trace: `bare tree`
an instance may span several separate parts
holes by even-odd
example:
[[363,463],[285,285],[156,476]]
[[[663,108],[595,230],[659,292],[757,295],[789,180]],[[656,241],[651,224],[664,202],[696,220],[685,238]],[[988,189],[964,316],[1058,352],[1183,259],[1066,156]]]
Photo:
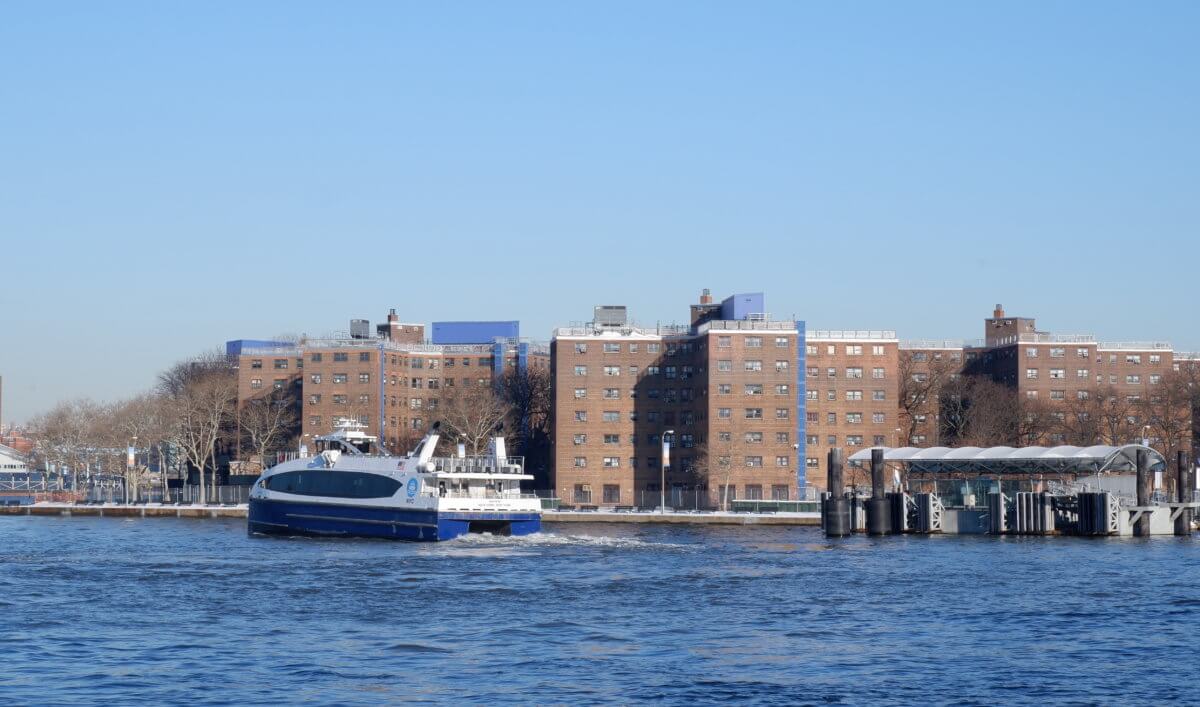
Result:
[[95,457],[100,443],[96,436],[97,422],[102,416],[102,407],[89,399],[77,399],[58,403],[49,411],[31,421],[30,432],[37,441],[35,451],[42,458],[56,467],[61,480],[67,468],[71,470],[73,483],[76,491],[82,472],[90,467],[90,463]]
[[526,471],[535,477],[534,483],[542,487],[549,486],[549,473],[551,446],[550,428],[552,399],[552,381],[548,369],[534,367],[521,371],[509,368],[499,382],[499,395],[510,408],[505,426],[516,434],[517,447],[526,460]]
[[1015,391],[1002,385],[978,376],[961,376],[944,384],[940,402],[941,416],[947,439],[957,445],[983,446],[1016,445],[1022,434],[1022,406]]
[[482,446],[496,431],[511,413],[510,407],[503,399],[496,388],[490,386],[455,387],[451,393],[449,387],[443,391],[444,395],[439,406],[438,418],[448,431],[464,443],[473,455],[479,455]]
[[[1178,471],[1176,453],[1189,448],[1193,423],[1192,414],[1196,396],[1189,373],[1181,371],[1168,371],[1158,383],[1149,385],[1149,395],[1135,402],[1135,407],[1143,424],[1149,427],[1151,435],[1157,442],[1166,459],[1169,470]],[[1173,488],[1175,475],[1170,472],[1167,476],[1171,481],[1167,485]]]
[[240,410],[240,426],[246,440],[260,465],[260,471],[267,467],[268,454],[278,450],[285,445],[294,433],[298,419],[295,410],[295,402],[289,397],[276,398],[269,397],[247,401]]
[[205,468],[210,469],[212,487],[216,485],[216,458],[218,445],[227,431],[227,427],[236,408],[237,396],[236,380],[232,369],[222,356],[210,354],[196,360],[178,364],[160,376],[160,388],[170,402],[170,411],[178,431],[176,440],[186,460],[198,470],[201,502],[207,502],[208,497],[204,476]]
[[[700,445],[693,461],[693,467],[698,477],[708,486],[710,498],[714,498],[717,506],[722,512],[727,511],[733,470],[732,457],[733,446],[732,438],[724,441],[719,440]],[[720,483],[713,484],[714,480]]]
[[901,351],[898,366],[900,420],[906,432],[904,439],[911,440],[918,434],[922,424],[921,418],[933,415],[936,419],[939,415],[939,407],[943,386],[957,378],[961,371],[961,363],[944,357],[930,359],[927,352],[913,351]]

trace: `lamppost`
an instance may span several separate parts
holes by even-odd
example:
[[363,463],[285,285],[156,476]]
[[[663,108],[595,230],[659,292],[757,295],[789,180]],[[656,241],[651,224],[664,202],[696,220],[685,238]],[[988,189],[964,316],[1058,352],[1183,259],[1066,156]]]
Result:
[[666,474],[670,464],[670,439],[672,439],[674,434],[674,430],[667,430],[663,432],[662,441],[662,461],[660,467],[661,474],[660,491],[660,514],[665,514],[665,488]]

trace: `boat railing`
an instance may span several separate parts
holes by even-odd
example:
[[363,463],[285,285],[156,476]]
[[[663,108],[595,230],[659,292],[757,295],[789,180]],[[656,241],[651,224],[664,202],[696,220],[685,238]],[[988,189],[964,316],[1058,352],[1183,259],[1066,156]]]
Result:
[[465,491],[459,490],[447,489],[443,491],[431,491],[423,492],[420,496],[434,498],[475,499],[500,500],[531,500],[539,498],[536,494],[505,492],[499,492],[492,490]]
[[493,457],[436,457],[429,459],[434,465],[436,471],[455,473],[478,473],[491,474],[521,472],[524,468],[524,457],[505,457],[502,465]]

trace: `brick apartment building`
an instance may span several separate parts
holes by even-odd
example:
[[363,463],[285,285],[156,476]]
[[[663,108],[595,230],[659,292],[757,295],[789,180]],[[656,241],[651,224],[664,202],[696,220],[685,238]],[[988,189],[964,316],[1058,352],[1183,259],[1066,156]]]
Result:
[[[813,330],[806,333],[806,414],[805,464],[809,483],[820,488],[825,488],[827,451],[839,447],[851,453],[862,447],[895,446],[899,440],[898,375],[899,343],[894,330]],[[864,482],[851,469],[847,481],[852,484]]]
[[306,338],[296,343],[253,340],[228,341],[227,354],[237,360],[239,404],[269,395],[294,402],[299,423],[295,443],[308,445],[313,437],[331,432],[340,419],[352,419],[368,427],[393,453],[405,453],[438,419],[439,402],[454,388],[490,385],[509,369],[549,368],[549,352],[545,347],[519,340],[516,322],[435,322],[436,341],[426,343],[423,324],[400,323],[394,309],[371,337],[368,321],[352,319],[350,337]]
[[[668,504],[714,507],[724,499],[795,500],[805,480],[797,449],[803,442],[803,323],[772,320],[764,313],[762,293],[735,295],[716,305],[706,291],[699,304],[692,305],[689,325],[642,328],[628,322],[625,307],[597,307],[591,323],[556,329],[550,345],[553,386],[552,438],[555,491],[567,503],[590,505],[657,505],[665,476]],[[660,467],[663,436],[672,444],[669,470]]]
[[[1081,414],[1080,405],[1100,394],[1117,399],[1127,407],[1126,442],[1140,439],[1144,423],[1135,404],[1152,398],[1168,373],[1190,360],[1185,354],[1177,356],[1168,342],[1104,342],[1085,334],[1058,334],[1038,330],[1034,318],[1008,316],[999,304],[991,316],[984,320],[984,339],[973,342],[905,342],[900,345],[902,395],[913,390],[925,392],[926,379],[940,375],[948,380],[960,375],[977,376],[994,381],[1016,392],[1017,398],[1026,402],[1026,410],[1037,410],[1049,416],[1044,433],[1030,443],[1054,445],[1069,443],[1070,416]],[[930,392],[930,400],[899,411],[907,445],[930,446],[943,442],[936,390]],[[1180,415],[1189,416],[1193,412],[1181,408]]]

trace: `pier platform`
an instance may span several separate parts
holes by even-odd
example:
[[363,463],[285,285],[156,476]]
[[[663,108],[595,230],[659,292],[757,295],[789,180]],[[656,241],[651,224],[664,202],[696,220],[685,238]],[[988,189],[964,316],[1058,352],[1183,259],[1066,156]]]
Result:
[[190,518],[245,518],[247,514],[247,506],[243,504],[231,506],[172,505],[152,504],[141,505],[44,503],[38,504],[0,507],[0,515],[107,517],[142,517],[146,518],[161,517]]

